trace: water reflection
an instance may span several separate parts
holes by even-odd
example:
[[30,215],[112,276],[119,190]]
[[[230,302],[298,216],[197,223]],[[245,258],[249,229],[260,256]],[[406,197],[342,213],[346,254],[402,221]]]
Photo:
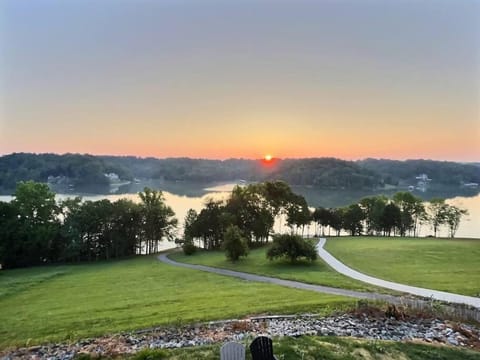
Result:
[[[480,195],[473,197],[456,197],[452,199],[448,199],[446,202],[449,204],[461,207],[468,210],[469,214],[464,217],[457,232],[456,237],[471,237],[480,238]],[[448,235],[446,231],[442,231],[441,233],[444,237]]]

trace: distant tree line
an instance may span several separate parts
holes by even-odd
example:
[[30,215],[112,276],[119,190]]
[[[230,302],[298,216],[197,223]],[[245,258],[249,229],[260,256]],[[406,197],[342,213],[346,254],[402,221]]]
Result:
[[467,214],[466,210],[446,203],[444,199],[433,199],[428,203],[408,192],[397,192],[391,200],[382,195],[363,198],[359,202],[345,207],[328,209],[319,207],[312,212],[312,219],[319,228],[321,234],[325,235],[327,229],[330,236],[332,229],[338,236],[343,229],[351,235],[407,236],[418,236],[420,226],[427,226],[433,230],[435,238],[440,227],[446,227],[450,237],[454,237],[463,216]]
[[127,180],[132,180],[132,174],[128,169],[104,160],[98,156],[74,154],[56,155],[58,154],[44,154],[14,153],[16,154],[7,155],[0,157],[0,192],[10,194],[15,188],[17,183],[21,181],[33,181],[46,183],[49,177],[61,177],[66,186],[71,185],[76,188],[84,186],[95,185],[102,189],[103,185],[108,191],[109,179],[104,175],[107,173],[115,173],[121,178]]
[[14,194],[15,198],[10,202],[0,202],[0,264],[7,268],[31,266],[48,263],[108,260],[137,254],[143,246],[145,253],[153,253],[158,251],[159,240],[170,239],[174,236],[177,223],[172,209],[165,204],[161,191],[157,191],[146,188],[139,195],[141,200],[138,204],[126,199],[110,202],[109,200],[89,201],[82,202],[80,198],[68,199],[56,203],[55,197],[46,184],[29,181],[19,183]]
[[280,161],[277,167],[266,177],[269,180],[278,179],[293,185],[309,185],[321,188],[330,189],[371,189],[383,186],[381,175],[372,170],[363,168],[353,161],[348,161],[331,158],[312,158],[310,159],[288,159]]
[[413,160],[401,161],[368,159],[360,161],[347,161],[331,158],[291,159],[275,159],[268,163],[258,160],[235,159],[221,160],[214,160],[183,158],[140,158],[129,156],[98,156],[74,154],[57,155],[53,154],[38,154],[18,153],[0,157],[0,192],[7,193],[13,191],[17,182],[31,180],[45,183],[49,176],[66,178],[68,182],[77,188],[89,185],[108,185],[108,180],[103,174],[115,172],[122,180],[131,180],[135,178],[148,179],[162,179],[172,181],[206,182],[227,181],[242,179],[255,182],[282,180],[292,185],[304,185],[327,189],[367,189],[380,188],[386,185],[415,184],[415,177],[423,173],[428,174],[436,184],[457,185],[474,182],[480,183],[480,165],[424,160]]
[[438,184],[449,185],[457,185],[472,182],[480,183],[480,163],[469,164],[454,162],[427,160],[405,160],[405,161],[381,159],[366,159],[355,162],[364,169],[369,170],[381,175],[383,182],[395,185],[401,182],[410,183],[414,182],[416,176],[422,174],[426,174]]

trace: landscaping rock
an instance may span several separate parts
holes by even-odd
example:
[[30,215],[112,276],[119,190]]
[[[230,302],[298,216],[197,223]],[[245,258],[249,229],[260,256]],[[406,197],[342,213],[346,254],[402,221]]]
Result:
[[432,343],[441,343],[453,346],[472,347],[480,348],[480,330],[474,326],[462,324],[450,324],[449,322],[436,319],[419,319],[397,320],[393,318],[381,318],[364,315],[347,314],[320,318],[310,315],[306,316],[286,316],[258,317],[240,320],[219,321],[174,328],[157,328],[91,339],[85,339],[72,344],[54,344],[21,348],[5,353],[0,353],[0,360],[28,359],[55,360],[69,360],[80,354],[88,354],[93,357],[118,355],[135,353],[143,349],[190,347],[229,341],[236,341],[248,344],[255,337],[261,335],[276,337],[288,336],[295,337],[304,335],[345,336],[375,340],[410,341],[422,341]]

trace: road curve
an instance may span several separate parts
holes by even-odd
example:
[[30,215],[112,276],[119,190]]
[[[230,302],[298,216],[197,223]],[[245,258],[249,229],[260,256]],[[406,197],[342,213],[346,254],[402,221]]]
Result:
[[317,250],[320,257],[336,271],[351,278],[365,282],[370,284],[389,289],[405,293],[408,293],[419,296],[452,303],[464,304],[480,308],[480,298],[429,289],[411,286],[388,281],[376,278],[359,272],[347,266],[338,260],[323,248],[326,242],[326,238],[321,238],[317,245]]
[[226,276],[239,278],[244,280],[268,283],[293,288],[313,291],[321,293],[344,296],[363,299],[377,300],[381,300],[393,303],[399,303],[401,302],[400,298],[390,295],[356,291],[310,284],[304,283],[296,281],[286,280],[270,277],[235,271],[224,269],[178,262],[177,262],[167,257],[168,253],[162,253],[157,258],[161,261],[167,264],[186,268],[208,272]]

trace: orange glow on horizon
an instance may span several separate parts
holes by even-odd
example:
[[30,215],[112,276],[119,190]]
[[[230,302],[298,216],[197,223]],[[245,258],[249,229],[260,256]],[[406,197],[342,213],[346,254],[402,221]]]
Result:
[[260,163],[261,163],[264,170],[272,171],[276,169],[277,167],[278,162],[280,159],[276,157],[274,157],[270,154],[266,154],[263,158],[260,159]]

